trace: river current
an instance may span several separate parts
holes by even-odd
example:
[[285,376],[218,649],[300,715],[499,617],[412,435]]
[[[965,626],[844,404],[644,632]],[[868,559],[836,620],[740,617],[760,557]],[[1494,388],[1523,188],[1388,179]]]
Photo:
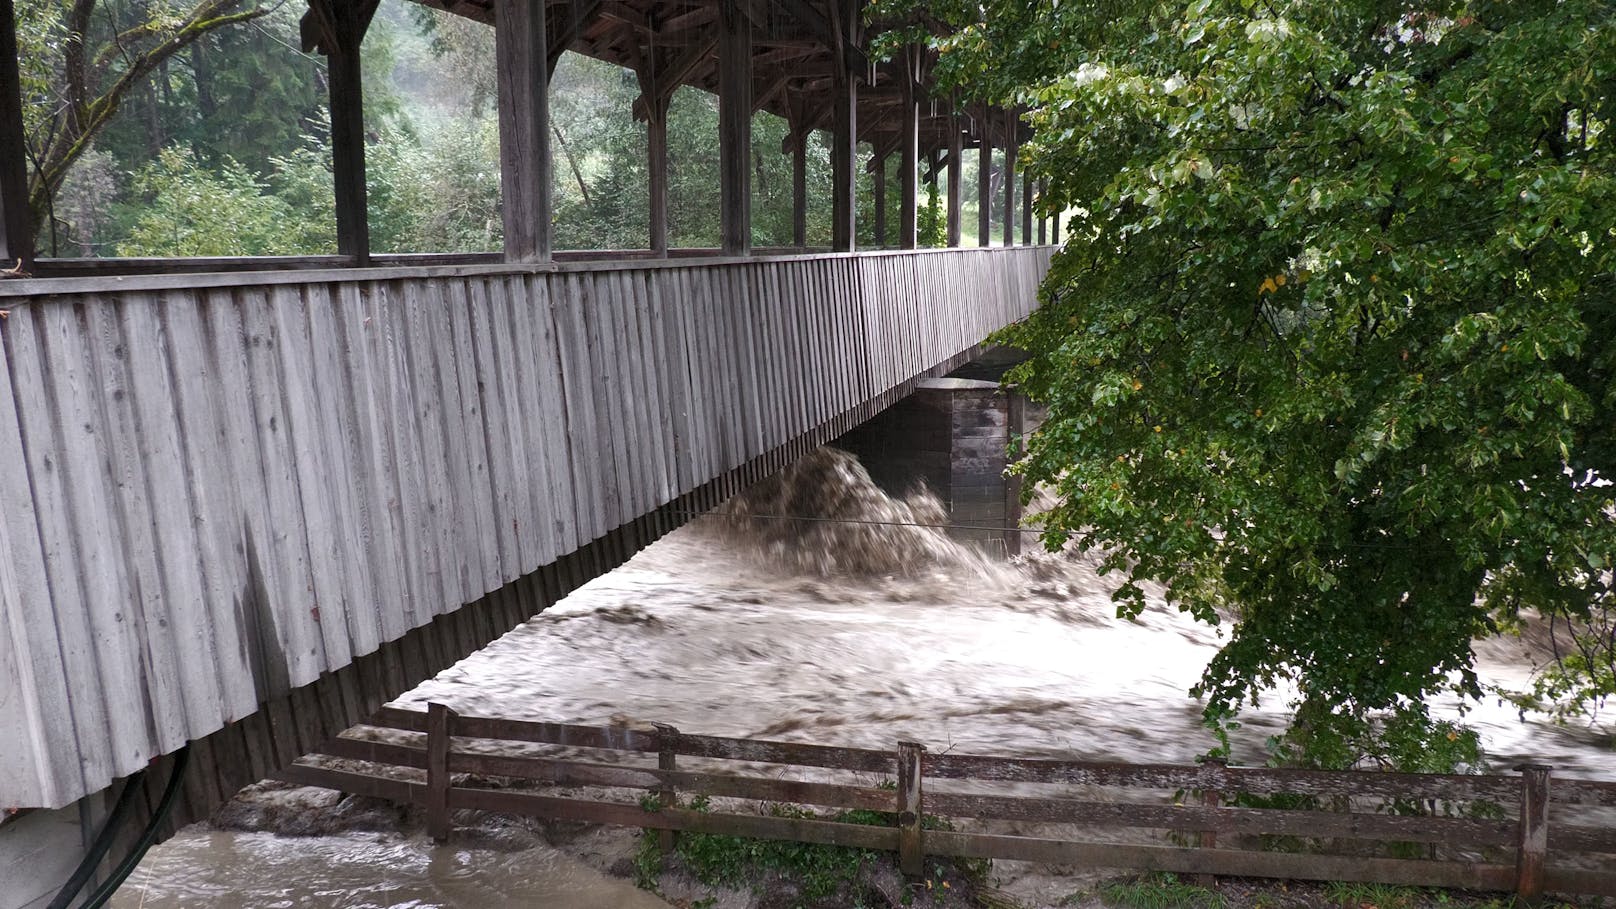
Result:
[[[1200,724],[1200,706],[1186,694],[1217,647],[1219,632],[1163,603],[1159,590],[1138,620],[1119,620],[1109,596],[1119,580],[1098,575],[1089,554],[1038,552],[1009,563],[984,557],[934,529],[942,511],[924,494],[897,500],[878,491],[848,455],[821,452],[782,477],[679,530],[399,700],[408,707],[439,700],[465,714],[585,723],[669,723],[687,732],[889,748],[901,739],[920,741],[934,751],[1160,762],[1189,761],[1214,744]],[[417,833],[346,831],[309,838],[196,826],[152,851],[115,900],[114,906],[637,907],[665,904],[555,848],[481,849],[475,841],[436,848]],[[1616,776],[1610,728],[1562,727],[1521,715],[1490,698],[1472,708],[1464,720],[1481,732],[1493,767],[1539,760],[1568,775]],[[1513,640],[1478,643],[1478,668],[1485,682],[1521,687],[1530,675],[1529,645]],[[1261,761],[1263,740],[1283,727],[1283,695],[1244,717],[1235,760]],[[780,521],[777,514],[813,514],[828,521]]]

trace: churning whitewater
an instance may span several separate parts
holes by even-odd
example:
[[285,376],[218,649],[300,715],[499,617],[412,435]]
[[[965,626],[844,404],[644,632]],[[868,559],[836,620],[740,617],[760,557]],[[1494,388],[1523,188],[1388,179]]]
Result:
[[[1218,631],[1167,606],[1156,589],[1149,609],[1135,621],[1117,619],[1110,595],[1119,579],[1096,574],[1094,557],[1041,551],[1006,565],[948,539],[941,505],[922,490],[898,499],[879,491],[852,456],[826,448],[673,534],[397,701],[413,708],[435,700],[466,714],[588,724],[669,723],[686,732],[881,748],[912,739],[934,751],[1165,762],[1187,762],[1214,745],[1187,693],[1218,646]],[[541,843],[484,851],[474,842],[435,849],[417,833],[345,831],[310,839],[198,828],[154,851],[118,897],[120,906],[400,906],[641,905],[629,886]],[[1519,718],[1514,708],[1489,701],[1467,714],[1498,767],[1529,759],[1554,764],[1558,774],[1609,774],[1613,762],[1607,735]],[[1531,671],[1520,642],[1490,642],[1478,648],[1483,681],[1521,687]],[[1261,762],[1264,739],[1284,727],[1278,710],[1244,716],[1235,760]]]

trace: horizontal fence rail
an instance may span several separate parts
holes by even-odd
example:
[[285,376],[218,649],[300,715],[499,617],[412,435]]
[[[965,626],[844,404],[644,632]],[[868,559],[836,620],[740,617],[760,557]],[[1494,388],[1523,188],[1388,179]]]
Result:
[[[1529,766],[1514,775],[1448,775],[1230,767],[1219,763],[1155,765],[937,754],[905,741],[889,751],[685,734],[669,725],[639,730],[463,716],[436,702],[425,712],[391,708],[282,773],[281,779],[424,806],[430,835],[442,840],[450,836],[452,811],[470,809],[670,831],[689,831],[829,844],[895,852],[905,874],[920,874],[926,856],[998,859],[1201,874],[1364,882],[1507,891],[1535,900],[1546,891],[1616,896],[1616,826],[1577,822],[1578,814],[1616,806],[1616,781],[1553,780],[1545,767]],[[791,811],[704,807],[708,799],[744,800],[795,809]],[[623,795],[545,794],[569,787],[621,788]],[[848,811],[878,812],[882,823],[847,816]],[[1016,834],[993,830],[999,821],[1019,822]],[[1139,831],[1158,831],[1155,842],[1137,842]],[[823,813],[809,816],[794,806],[813,806]],[[520,788],[511,779],[553,788]],[[1026,834],[1027,821],[1046,832]],[[1388,813],[1390,805],[1419,813]]]
[[287,696],[732,472],[806,440],[829,441],[846,421],[1030,313],[1052,251],[1030,248],[561,264],[540,268],[466,264],[228,274],[164,274],[0,281],[0,589],[0,803],[0,807],[60,807]]

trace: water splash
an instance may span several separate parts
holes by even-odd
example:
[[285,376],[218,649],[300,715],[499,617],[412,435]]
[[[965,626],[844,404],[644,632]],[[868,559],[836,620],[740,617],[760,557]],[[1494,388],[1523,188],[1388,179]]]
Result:
[[941,501],[924,486],[900,498],[890,497],[874,483],[865,467],[850,453],[827,447],[810,454],[726,502],[711,519],[729,545],[756,552],[788,570],[821,576],[875,576],[896,574],[910,576],[937,565],[976,564],[974,554],[939,530],[949,519]]

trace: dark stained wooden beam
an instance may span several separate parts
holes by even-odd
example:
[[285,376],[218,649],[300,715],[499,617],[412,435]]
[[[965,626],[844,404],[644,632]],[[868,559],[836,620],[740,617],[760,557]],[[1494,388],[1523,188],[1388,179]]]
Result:
[[808,119],[803,99],[799,96],[790,100],[788,104],[791,128],[789,133],[797,138],[791,147],[792,161],[793,216],[793,245],[805,248],[807,244],[807,212],[806,151],[808,132],[804,122]]
[[874,227],[875,247],[886,248],[888,244],[886,209],[887,205],[887,179],[886,162],[888,156],[877,149],[871,160],[873,196],[874,194]]
[[751,133],[752,103],[751,46],[752,22],[745,8],[745,0],[720,0],[719,82],[721,213],[721,246],[727,255],[748,255],[751,248]]
[[547,69],[549,74],[553,75],[562,54],[577,41],[584,26],[596,18],[602,4],[601,0],[574,0],[560,7],[557,14],[551,14],[552,17],[559,16],[560,21],[553,23],[556,27],[553,33],[547,34]]
[[510,262],[549,262],[552,253],[550,124],[549,119],[549,77],[545,7],[542,0],[495,0],[497,70],[505,259]]
[[961,246],[962,229],[961,218],[963,175],[963,135],[956,105],[951,104],[949,116],[948,163],[949,179],[947,193],[947,245],[952,248]]
[[0,0],[0,258],[0,272],[15,270],[19,275],[32,272],[34,253],[34,231],[29,199],[14,4],[13,0]]
[[668,167],[667,114],[670,96],[661,91],[662,54],[654,49],[642,52],[637,43],[631,43],[628,49],[638,81],[642,98],[651,100],[646,112],[647,134],[648,237],[649,247],[656,256],[665,257],[668,249]]
[[1051,221],[1051,243],[1057,246],[1061,244],[1061,227],[1060,212],[1056,211],[1053,215]]
[[[761,91],[754,94],[752,102],[752,110],[755,112],[768,106],[778,99],[785,91],[790,80],[795,77],[794,73],[787,71],[775,75]],[[756,63],[755,56],[752,62]]]
[[1003,246],[1008,247],[1015,246],[1016,218],[1016,171],[1019,148],[1019,140],[1016,129],[1016,114],[1013,110],[1004,112],[1006,141],[1003,176],[1004,186],[1004,223]]
[[[1039,245],[1045,245],[1048,241],[1047,228],[1048,218],[1041,212],[1038,218],[1037,237],[1037,241]],[[1041,202],[1047,192],[1047,180],[1039,182],[1039,196]]]
[[[679,85],[690,80],[694,72],[709,60],[719,44],[719,35],[712,34],[706,36],[698,43],[688,47],[668,65],[658,79],[658,101],[665,107]],[[633,114],[636,119],[645,119],[651,100],[643,93],[633,104]]]
[[[808,29],[811,34],[834,52],[833,60],[839,58],[848,73],[860,73],[868,67],[868,58],[854,42],[846,41],[835,23],[807,0],[772,0]],[[829,0],[834,5],[843,0]]]
[[1023,245],[1030,245],[1033,241],[1033,222],[1034,218],[1033,209],[1035,194],[1035,186],[1033,180],[1024,175],[1022,181],[1022,193],[1023,197],[1021,238]]
[[[855,74],[839,70],[832,76],[831,99],[832,146],[831,150],[833,223],[832,228],[832,244],[835,251],[852,251],[856,248],[857,194],[856,168],[857,164],[858,120],[857,114],[859,87]],[[856,5],[848,0],[829,0],[833,30],[839,42],[851,41],[856,27]]]
[[984,110],[978,124],[979,135],[978,158],[978,245],[982,247],[990,246],[991,240],[991,223],[992,201],[991,191],[992,163],[992,141],[989,126],[991,114],[988,110]]
[[901,84],[904,100],[899,120],[900,200],[899,248],[914,249],[918,244],[918,179],[919,155],[918,132],[918,102],[916,81],[919,75],[919,49],[910,45],[903,50],[902,61],[905,65]]
[[305,51],[316,50],[327,56],[327,80],[329,92],[337,245],[339,255],[351,256],[356,266],[368,267],[370,255],[361,61],[361,44],[377,6],[376,0],[310,0],[310,8],[300,24]]

